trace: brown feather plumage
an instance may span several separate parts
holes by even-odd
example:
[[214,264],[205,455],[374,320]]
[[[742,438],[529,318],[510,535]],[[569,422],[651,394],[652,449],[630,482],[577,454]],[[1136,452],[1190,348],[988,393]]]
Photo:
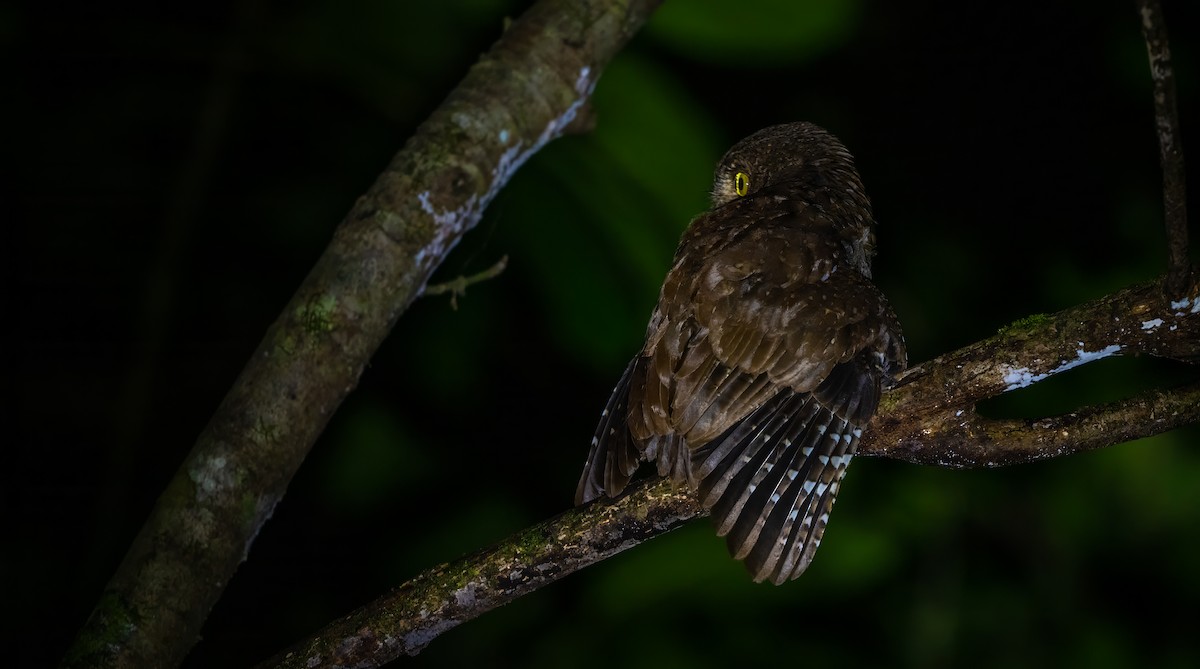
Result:
[[[906,365],[901,328],[883,295],[869,280],[875,233],[870,204],[848,151],[833,136],[812,124],[794,123],[765,129],[736,144],[717,165],[711,210],[694,219],[682,238],[648,327],[646,344],[622,377],[599,425],[576,495],[577,504],[622,491],[640,460],[657,460],[659,474],[695,487],[735,558],[744,560],[755,579],[781,583],[802,573],[814,555],[847,465],[864,426],[876,409],[883,380]],[[734,176],[749,175],[749,192],[736,194]]]

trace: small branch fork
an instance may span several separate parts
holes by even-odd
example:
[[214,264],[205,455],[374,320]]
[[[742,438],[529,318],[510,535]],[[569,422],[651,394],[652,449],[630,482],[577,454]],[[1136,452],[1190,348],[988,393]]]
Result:
[[466,295],[466,289],[471,285],[492,279],[498,276],[506,269],[509,256],[505,255],[490,267],[478,273],[468,276],[461,275],[449,281],[427,286],[422,293],[423,296],[430,296],[442,294],[449,292],[451,296],[451,308],[457,310],[457,297]]

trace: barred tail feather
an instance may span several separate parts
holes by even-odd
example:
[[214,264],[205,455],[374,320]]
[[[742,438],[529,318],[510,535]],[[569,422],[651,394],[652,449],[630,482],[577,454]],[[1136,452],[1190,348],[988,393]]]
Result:
[[630,362],[609,399],[592,440],[589,454],[576,490],[575,503],[579,505],[602,496],[615,496],[624,489],[643,457],[630,435],[626,416],[628,409],[629,385],[637,359]]
[[724,534],[722,519],[727,516],[736,516],[750,491],[751,480],[771,455],[775,444],[774,436],[783,430],[790,415],[795,413],[799,397],[791,393],[781,393],[730,430],[726,435],[697,450],[693,457],[693,463],[699,463],[696,479],[700,482],[698,491],[702,505],[710,509],[723,500],[726,508],[724,513],[714,515],[720,534]]
[[692,458],[702,504],[710,509],[719,535],[726,536],[729,551],[735,558],[743,560],[756,581],[781,583],[799,576],[811,561],[819,545],[841,481],[861,435],[860,425],[870,419],[879,399],[879,374],[861,358],[837,365],[826,380],[811,393],[781,392],[725,434],[694,452]]
[[[696,482],[692,475],[691,454],[686,442],[680,435],[668,435],[655,440],[652,446],[648,447],[645,456],[647,460],[656,459],[658,475],[670,479],[678,483],[685,482],[694,489]],[[652,449],[656,455],[651,454]]]
[[769,580],[777,584],[799,576],[811,561],[819,545],[842,478],[857,443],[851,428],[845,421],[834,418],[822,437],[823,442],[802,462],[793,461],[787,476],[795,476],[780,495],[780,500],[772,509],[763,511],[767,514],[763,529],[745,561],[757,580]]

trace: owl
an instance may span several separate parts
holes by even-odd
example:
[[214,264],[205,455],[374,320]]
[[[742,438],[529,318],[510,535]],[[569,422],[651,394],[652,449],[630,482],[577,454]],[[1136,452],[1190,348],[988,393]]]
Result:
[[695,218],[683,234],[649,322],[644,346],[627,366],[601,416],[576,493],[576,504],[620,494],[642,462],[655,462],[658,474],[693,489],[735,558],[743,561],[755,580],[780,584],[801,574],[815,555],[845,471],[865,427],[876,410],[883,385],[906,366],[905,345],[899,324],[883,293],[870,280],[875,243],[872,208],[849,151],[832,134],[813,124],[800,122],[767,127],[740,141],[725,154],[715,170],[711,209]]

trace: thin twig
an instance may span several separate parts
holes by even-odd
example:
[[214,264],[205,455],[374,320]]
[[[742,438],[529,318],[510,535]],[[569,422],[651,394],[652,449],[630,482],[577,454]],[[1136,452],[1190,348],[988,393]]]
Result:
[[504,255],[492,266],[478,273],[468,276],[461,275],[449,281],[427,286],[422,293],[423,296],[431,296],[451,292],[451,308],[457,310],[457,297],[466,295],[466,289],[471,285],[494,278],[503,272],[506,268],[509,256]]
[[1160,145],[1160,157],[1163,174],[1164,210],[1168,249],[1167,295],[1173,298],[1184,296],[1191,270],[1188,255],[1185,166],[1177,109],[1175,80],[1170,60],[1170,51],[1165,21],[1159,0],[1137,0],[1141,19],[1142,31],[1147,47],[1153,83],[1157,133]]

